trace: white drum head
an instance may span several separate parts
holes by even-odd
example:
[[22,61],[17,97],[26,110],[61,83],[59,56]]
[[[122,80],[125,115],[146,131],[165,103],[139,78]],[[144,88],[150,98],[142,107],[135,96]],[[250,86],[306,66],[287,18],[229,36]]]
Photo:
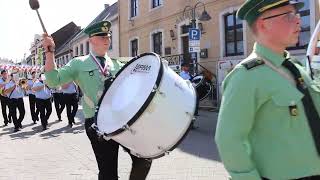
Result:
[[128,123],[139,111],[145,103],[153,90],[160,72],[161,62],[157,56],[152,54],[148,54],[137,58],[133,60],[126,66],[122,70],[117,76],[105,94],[102,100],[98,111],[97,120],[97,125],[100,131],[104,133],[109,134],[114,132],[120,129]]

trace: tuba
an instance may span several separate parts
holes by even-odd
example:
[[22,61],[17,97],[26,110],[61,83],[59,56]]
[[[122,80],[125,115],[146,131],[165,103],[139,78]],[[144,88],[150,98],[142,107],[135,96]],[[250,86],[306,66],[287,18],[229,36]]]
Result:
[[319,20],[315,29],[311,37],[307,50],[307,55],[306,68],[308,73],[311,77],[312,79],[320,82],[320,20]]

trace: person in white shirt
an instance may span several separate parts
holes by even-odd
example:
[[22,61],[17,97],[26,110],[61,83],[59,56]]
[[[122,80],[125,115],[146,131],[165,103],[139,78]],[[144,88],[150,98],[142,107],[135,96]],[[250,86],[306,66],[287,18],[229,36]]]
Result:
[[7,82],[8,75],[6,70],[2,70],[1,72],[0,85],[0,100],[1,104],[2,114],[4,121],[4,126],[5,126],[9,125],[7,124],[12,122],[10,114],[10,112],[7,113],[7,106],[9,109],[8,102],[9,104],[9,100],[7,96],[4,92],[5,88],[5,86]]
[[36,73],[34,70],[31,74],[32,77],[29,80],[28,78],[27,85],[28,85],[27,88],[27,93],[29,97],[29,103],[31,115],[32,119],[34,123],[35,125],[37,120],[38,122],[39,120],[39,111],[36,107],[36,101],[35,92],[30,88],[32,88],[34,83],[37,79],[36,77]]
[[33,91],[35,91],[37,109],[39,109],[40,113],[41,125],[42,123],[43,130],[47,130],[48,120],[52,112],[52,108],[51,99],[52,96],[51,91],[45,83],[44,81],[44,77],[43,73],[40,77],[40,79],[35,82],[32,88]]
[[[11,80],[10,82],[5,85],[5,92],[8,96],[10,104],[9,105],[9,111],[13,121],[14,127],[14,132],[16,132],[20,130],[21,127],[22,129],[22,124],[21,124],[24,118],[25,114],[25,110],[23,98],[24,96],[24,92],[20,85],[19,84],[19,76],[18,78],[17,74],[11,74],[12,79]],[[17,116],[17,108],[19,112],[19,119]]]
[[75,83],[73,82],[72,82],[62,85],[63,98],[66,106],[67,112],[68,122],[70,127],[72,127],[75,122],[74,118],[77,112],[78,108],[78,102],[77,91],[77,87]]
[[57,117],[58,117],[58,121],[62,121],[61,116],[62,113],[65,107],[64,99],[63,98],[63,94],[61,88],[62,87],[51,88],[52,92],[53,98],[56,111]]

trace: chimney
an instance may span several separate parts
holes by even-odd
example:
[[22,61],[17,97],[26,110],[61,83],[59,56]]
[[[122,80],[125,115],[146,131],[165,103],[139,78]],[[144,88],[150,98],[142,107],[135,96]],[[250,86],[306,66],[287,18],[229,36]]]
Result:
[[107,9],[109,6],[109,4],[104,4],[105,9]]

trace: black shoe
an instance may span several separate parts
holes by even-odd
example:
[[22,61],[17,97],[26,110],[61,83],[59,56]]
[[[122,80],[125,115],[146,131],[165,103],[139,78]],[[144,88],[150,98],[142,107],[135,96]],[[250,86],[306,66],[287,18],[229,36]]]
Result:
[[43,130],[44,131],[48,129],[47,127],[43,127],[42,131]]
[[73,124],[71,123],[70,122],[68,126],[71,128],[73,127]]
[[19,128],[15,128],[13,132],[17,132],[20,131]]
[[4,126],[8,126],[8,123],[5,123]]
[[57,120],[61,122],[63,120],[59,119]]
[[10,119],[7,121],[10,123],[12,123],[12,120]]
[[33,124],[37,124],[36,120],[35,122],[34,120]]
[[23,129],[21,128],[23,128],[21,124],[20,123],[19,128]]
[[72,123],[75,124],[75,120],[73,120]]

